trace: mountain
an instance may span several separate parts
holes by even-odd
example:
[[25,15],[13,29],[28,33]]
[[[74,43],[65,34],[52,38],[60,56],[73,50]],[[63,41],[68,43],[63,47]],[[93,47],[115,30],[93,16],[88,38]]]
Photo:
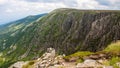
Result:
[[[39,19],[41,17],[47,14],[45,13],[46,14],[32,15],[31,15],[19,20],[17,20],[13,22],[7,23],[9,24],[0,25],[0,55],[4,55],[2,54],[7,55],[9,55],[14,49],[15,47],[16,49],[16,45],[14,44],[18,43],[16,42],[20,40],[19,39],[25,34],[26,28],[28,28],[32,25],[33,25],[35,21]],[[1,58],[0,62],[1,60],[0,64],[2,64],[2,61],[3,63],[1,56],[0,58]]]
[[34,59],[39,57],[44,53],[46,49],[50,47],[55,48],[58,54],[64,54],[68,55],[74,53],[78,51],[91,51],[93,52],[100,51],[106,48],[108,44],[109,44],[118,40],[120,40],[120,11],[114,10],[85,10],[69,9],[64,8],[60,9],[57,9],[44,16],[43,16],[38,19],[34,20],[35,22],[28,24],[23,27],[23,24],[26,21],[23,21],[23,23],[19,23],[19,24],[12,26],[13,24],[9,25],[1,30],[0,34],[1,40],[0,38],[0,43],[1,57],[5,59],[3,62],[4,66],[6,66],[10,64],[19,60],[25,60]]
[[[6,44],[8,46],[11,45],[10,43],[7,44],[6,42],[5,44],[3,42],[8,39],[4,39],[6,37],[8,38],[7,36],[9,36],[9,38],[11,37],[12,39],[13,37],[17,37],[15,35],[18,35],[19,33],[22,33],[22,32],[20,32],[21,31],[21,29],[25,29],[28,26],[30,26],[35,21],[42,16],[47,14],[40,14],[40,15],[35,15],[35,16],[34,15],[31,15],[24,18],[13,22],[11,22],[7,24],[1,25],[1,27],[0,27],[0,38],[1,38],[0,40],[1,40],[1,46],[0,46],[1,48],[0,48],[0,51],[1,49],[4,49],[4,45]],[[13,43],[13,42],[10,42]],[[3,46],[2,46],[3,43]],[[24,30],[23,31],[24,32]],[[4,36],[5,36],[5,37]],[[3,38],[3,39],[2,39]],[[17,38],[18,39],[18,38]],[[10,41],[10,40],[9,41]],[[13,41],[13,40],[12,40]],[[17,40],[16,40],[17,41]]]

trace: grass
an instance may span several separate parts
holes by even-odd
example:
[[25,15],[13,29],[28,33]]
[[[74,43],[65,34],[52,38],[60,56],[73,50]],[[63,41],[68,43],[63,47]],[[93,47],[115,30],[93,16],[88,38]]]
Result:
[[112,57],[112,58],[104,62],[103,64],[109,66],[113,66],[115,68],[120,68],[115,64],[118,62],[120,62],[120,57],[119,57],[115,56],[117,57]]
[[79,59],[75,62],[77,63],[81,63],[85,60]]
[[[81,51],[81,52],[77,52],[73,54],[64,57],[65,60],[69,61],[72,58],[74,57],[74,58],[78,58],[78,59],[76,59],[76,62],[79,63],[83,62],[84,60],[82,59],[83,57],[88,56],[93,54],[101,54],[101,53],[110,54],[111,58],[109,58],[108,60],[103,63],[104,65],[110,65],[110,66],[114,66],[114,68],[118,68],[116,64],[117,62],[120,62],[120,57],[118,57],[120,55],[120,41],[117,41],[117,42],[113,43],[110,44],[110,45],[108,45],[109,46],[104,49],[103,51],[96,52],[97,53],[89,52],[89,51]],[[79,57],[79,58],[78,58]]]
[[113,66],[115,67],[113,68],[117,68],[119,67],[115,64],[118,62],[120,62],[120,57],[113,57],[109,60],[109,64]]
[[0,56],[0,65],[4,63],[5,60],[6,59]]
[[32,65],[37,61],[33,60],[31,62],[30,60],[27,64],[23,65],[23,67],[21,68],[33,68],[33,66]]
[[115,42],[117,43],[110,43],[112,44],[108,45],[107,49],[106,47],[105,50],[102,50],[109,53],[111,53],[115,56],[116,55],[120,55],[120,41]]
[[93,54],[94,53],[87,51],[83,51],[85,52],[78,52],[71,55],[69,56],[76,57],[82,57]]
[[94,54],[93,52],[85,51],[80,51],[82,52],[77,52],[75,53],[64,57],[64,59],[68,61],[73,57],[79,57],[79,60],[78,58],[77,62],[82,62],[82,61],[81,57],[82,58],[89,55]]

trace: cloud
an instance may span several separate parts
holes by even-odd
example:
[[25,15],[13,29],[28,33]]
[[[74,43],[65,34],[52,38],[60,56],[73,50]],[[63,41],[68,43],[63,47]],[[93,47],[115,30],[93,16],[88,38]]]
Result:
[[4,12],[11,13],[14,11],[10,9],[8,9]]
[[120,10],[120,0],[0,0],[0,23],[5,22],[9,22],[9,21],[24,17],[28,15],[32,15],[37,14],[49,12],[57,8],[70,8],[85,9],[103,9],[101,10],[105,9],[108,10],[106,9],[113,10]]
[[[79,6],[76,6],[80,9],[106,9],[108,7],[100,4],[99,3],[99,2],[95,0],[77,0],[77,5]],[[90,1],[90,2],[89,3],[89,1]]]
[[4,0],[0,0],[0,4],[4,3],[6,1]]
[[0,23],[8,22],[13,21],[17,19],[22,18],[29,15],[39,14],[49,12],[53,10],[54,9],[63,7],[67,7],[65,4],[61,3],[56,3],[58,4],[54,3],[50,3],[36,2],[28,2],[23,0],[19,1],[21,0],[9,0],[9,2],[5,2],[1,1],[0,3],[3,5],[0,5],[0,12],[1,10],[0,15]]

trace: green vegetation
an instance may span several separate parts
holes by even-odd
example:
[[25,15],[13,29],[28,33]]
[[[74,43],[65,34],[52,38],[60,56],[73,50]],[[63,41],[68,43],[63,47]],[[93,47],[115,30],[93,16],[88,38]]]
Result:
[[[5,27],[0,27],[0,68],[7,68],[12,64],[19,60],[23,60],[24,61],[29,60],[33,58],[33,56],[37,56],[33,54],[31,54],[31,53],[27,55],[23,58],[21,58],[22,54],[23,56],[25,52],[26,53],[27,50],[31,48],[28,46],[31,38],[32,37],[34,36],[33,33],[30,33],[34,30],[34,26],[33,23],[39,18],[44,15],[46,14],[44,14],[42,15],[28,16],[28,17],[12,22],[5,25],[3,26]],[[26,41],[22,39],[26,39],[28,41]],[[26,42],[26,46],[25,44]]]
[[118,62],[120,62],[120,57],[117,56],[120,55],[120,41],[116,41],[118,42],[112,43],[110,45],[109,44],[107,48],[104,48],[106,49],[102,51],[112,54],[111,56],[113,57],[108,60],[108,64],[114,66],[114,68],[120,68],[115,64]]
[[27,64],[23,65],[23,67],[21,68],[33,68],[32,65],[37,61],[31,60],[33,61],[29,61]]
[[119,62],[120,62],[120,57],[113,57],[109,60],[109,64],[115,67],[117,66],[116,63]]
[[120,55],[120,41],[119,41],[115,43],[110,43],[112,44],[108,45],[107,49],[106,47],[105,50],[102,50],[109,53],[111,53],[113,54],[113,56],[118,55]]
[[77,62],[75,63],[81,63],[85,60],[81,59],[79,59],[75,61]]
[[64,57],[64,59],[68,61],[72,58],[74,57],[79,59],[76,60],[76,62],[82,62],[84,60],[82,58],[86,56],[88,56],[94,54],[93,52],[85,51],[80,51],[82,52],[77,52],[75,53]]
[[119,68],[116,63],[119,62],[120,62],[120,57],[113,57],[111,58],[106,61],[105,60],[103,64],[105,65],[112,66],[115,68]]
[[[103,62],[104,65],[108,65],[108,66],[110,65],[110,66],[114,66],[114,68],[120,68],[116,64],[117,62],[120,62],[120,58],[119,55],[120,55],[120,41],[117,41],[117,42],[113,43],[110,44],[110,45],[108,45],[109,46],[104,49],[103,51],[99,51],[94,53],[92,52],[88,52],[88,51],[81,51],[81,52],[76,52],[76,53],[64,57],[65,60],[68,61],[74,57],[74,58],[78,58],[78,59],[76,59],[76,61],[77,63],[80,63],[84,61],[82,58],[86,56],[88,56],[93,54],[109,54],[112,57]],[[79,58],[78,58],[79,57]]]
[[0,65],[3,64],[6,59],[0,56]]

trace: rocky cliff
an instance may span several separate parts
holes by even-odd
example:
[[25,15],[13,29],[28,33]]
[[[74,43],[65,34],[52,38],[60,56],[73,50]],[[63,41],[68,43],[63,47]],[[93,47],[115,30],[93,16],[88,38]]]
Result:
[[67,9],[58,9],[56,10],[55,10],[39,20],[39,21],[35,23],[34,35],[33,37],[28,45],[31,46],[37,46],[38,49],[41,50],[44,48],[45,49],[49,47],[52,47],[56,49],[58,53],[62,53],[69,54],[73,53],[77,51],[83,50],[94,51],[92,52],[98,51],[103,49],[109,44],[112,42],[120,39],[120,12],[118,11],[93,10],[85,10]]

